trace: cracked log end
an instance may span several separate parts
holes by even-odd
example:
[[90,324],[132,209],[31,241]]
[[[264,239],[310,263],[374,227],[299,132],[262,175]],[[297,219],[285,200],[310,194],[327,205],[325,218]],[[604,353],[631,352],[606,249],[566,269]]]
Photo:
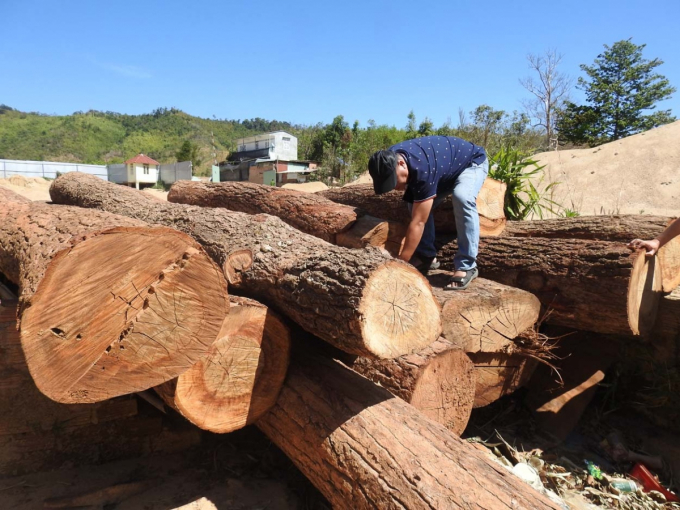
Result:
[[184,417],[199,427],[217,433],[227,433],[241,428],[255,421],[274,405],[284,382],[290,355],[290,331],[280,318],[265,306],[253,300],[231,296],[230,314],[226,318],[217,339],[206,356],[178,378],[174,395],[174,405]]
[[631,330],[634,335],[646,335],[651,331],[655,323],[662,287],[661,269],[657,257],[647,258],[643,249],[632,255],[635,259],[629,282],[628,293],[628,319]]
[[21,342],[31,374],[40,391],[53,400],[64,403],[84,403],[95,402],[146,389],[178,376],[204,355],[217,336],[228,308],[225,280],[218,268],[191,238],[169,228],[121,227],[99,232],[58,253],[50,263],[44,277],[21,317]]
[[675,237],[666,244],[658,251],[657,258],[660,264],[663,292],[671,292],[680,285],[680,237]]
[[359,309],[364,318],[362,325],[362,335],[366,340],[368,350],[377,358],[394,358],[404,354],[421,350],[436,340],[441,332],[440,308],[433,295],[429,284],[425,278],[411,266],[397,261],[388,261],[372,273],[365,287]]
[[409,403],[421,411],[425,416],[445,426],[455,434],[460,435],[465,429],[469,420],[473,406],[475,393],[475,376],[474,367],[466,353],[459,349],[449,349],[434,356],[423,369],[416,383]]

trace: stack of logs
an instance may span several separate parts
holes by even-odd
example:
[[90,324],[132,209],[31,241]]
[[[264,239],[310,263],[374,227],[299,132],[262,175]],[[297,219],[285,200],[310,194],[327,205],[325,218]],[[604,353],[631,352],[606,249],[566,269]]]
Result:
[[[537,322],[618,335],[645,335],[653,329],[662,290],[676,285],[680,250],[670,243],[657,260],[629,251],[621,241],[656,235],[669,219],[638,217],[506,222],[502,212],[504,186],[489,179],[478,199],[482,229],[479,264],[486,279],[479,278],[464,292],[444,290],[456,242],[442,243],[439,257],[445,269],[424,277],[411,266],[393,258],[402,246],[407,217],[396,193],[375,197],[369,187],[353,186],[314,195],[247,183],[175,183],[166,203],[85,174],[69,173],[55,180],[50,190],[53,204],[30,203],[0,188],[0,272],[18,294],[16,306],[6,294],[2,305],[16,311],[17,335],[28,371],[39,390],[54,401],[71,406],[103,406],[152,387],[166,404],[200,428],[223,434],[253,423],[278,445],[336,507],[403,506],[502,508],[553,508],[557,507],[460,439],[473,407],[485,406],[527,382],[541,357]],[[450,206],[437,210],[436,222],[443,227],[454,225]]]

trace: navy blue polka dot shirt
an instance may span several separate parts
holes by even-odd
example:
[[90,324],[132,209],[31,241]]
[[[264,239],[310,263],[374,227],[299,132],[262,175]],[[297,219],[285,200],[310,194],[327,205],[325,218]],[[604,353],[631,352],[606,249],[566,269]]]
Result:
[[472,164],[481,164],[487,157],[484,149],[472,143],[456,137],[444,136],[430,136],[404,141],[388,149],[403,155],[407,163],[409,174],[404,200],[408,202],[419,202],[427,200],[436,196],[438,191],[442,191],[453,188],[455,181],[462,171]]

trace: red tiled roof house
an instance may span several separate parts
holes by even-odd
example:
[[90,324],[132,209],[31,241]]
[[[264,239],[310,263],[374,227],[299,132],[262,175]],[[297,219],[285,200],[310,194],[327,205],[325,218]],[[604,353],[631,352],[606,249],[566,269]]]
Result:
[[127,182],[122,184],[126,184],[130,186],[134,184],[137,189],[140,189],[140,185],[153,185],[158,181],[159,175],[159,169],[160,163],[149,157],[141,153],[136,156],[125,161],[127,173]]

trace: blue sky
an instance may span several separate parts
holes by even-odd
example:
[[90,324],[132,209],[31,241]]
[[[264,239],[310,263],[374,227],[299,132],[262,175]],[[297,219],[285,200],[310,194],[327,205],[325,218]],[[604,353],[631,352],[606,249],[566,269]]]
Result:
[[[364,126],[370,118],[381,124],[404,126],[409,110],[413,109],[419,121],[428,115],[438,127],[450,117],[456,125],[459,107],[469,111],[482,104],[509,111],[521,109],[521,99],[529,97],[517,80],[530,75],[525,55],[553,48],[564,55],[561,70],[575,78],[581,75],[579,63],[591,64],[606,44],[631,37],[636,44],[646,43],[645,57],[665,60],[658,70],[680,89],[680,0],[572,0],[567,2],[495,0],[420,2],[363,0],[325,1],[162,1],[0,0],[0,102],[21,110],[57,114],[93,109],[133,114],[146,113],[158,107],[175,107],[197,116],[236,119],[259,117],[304,124],[327,123],[339,114]],[[660,105],[680,116],[680,92]]]

